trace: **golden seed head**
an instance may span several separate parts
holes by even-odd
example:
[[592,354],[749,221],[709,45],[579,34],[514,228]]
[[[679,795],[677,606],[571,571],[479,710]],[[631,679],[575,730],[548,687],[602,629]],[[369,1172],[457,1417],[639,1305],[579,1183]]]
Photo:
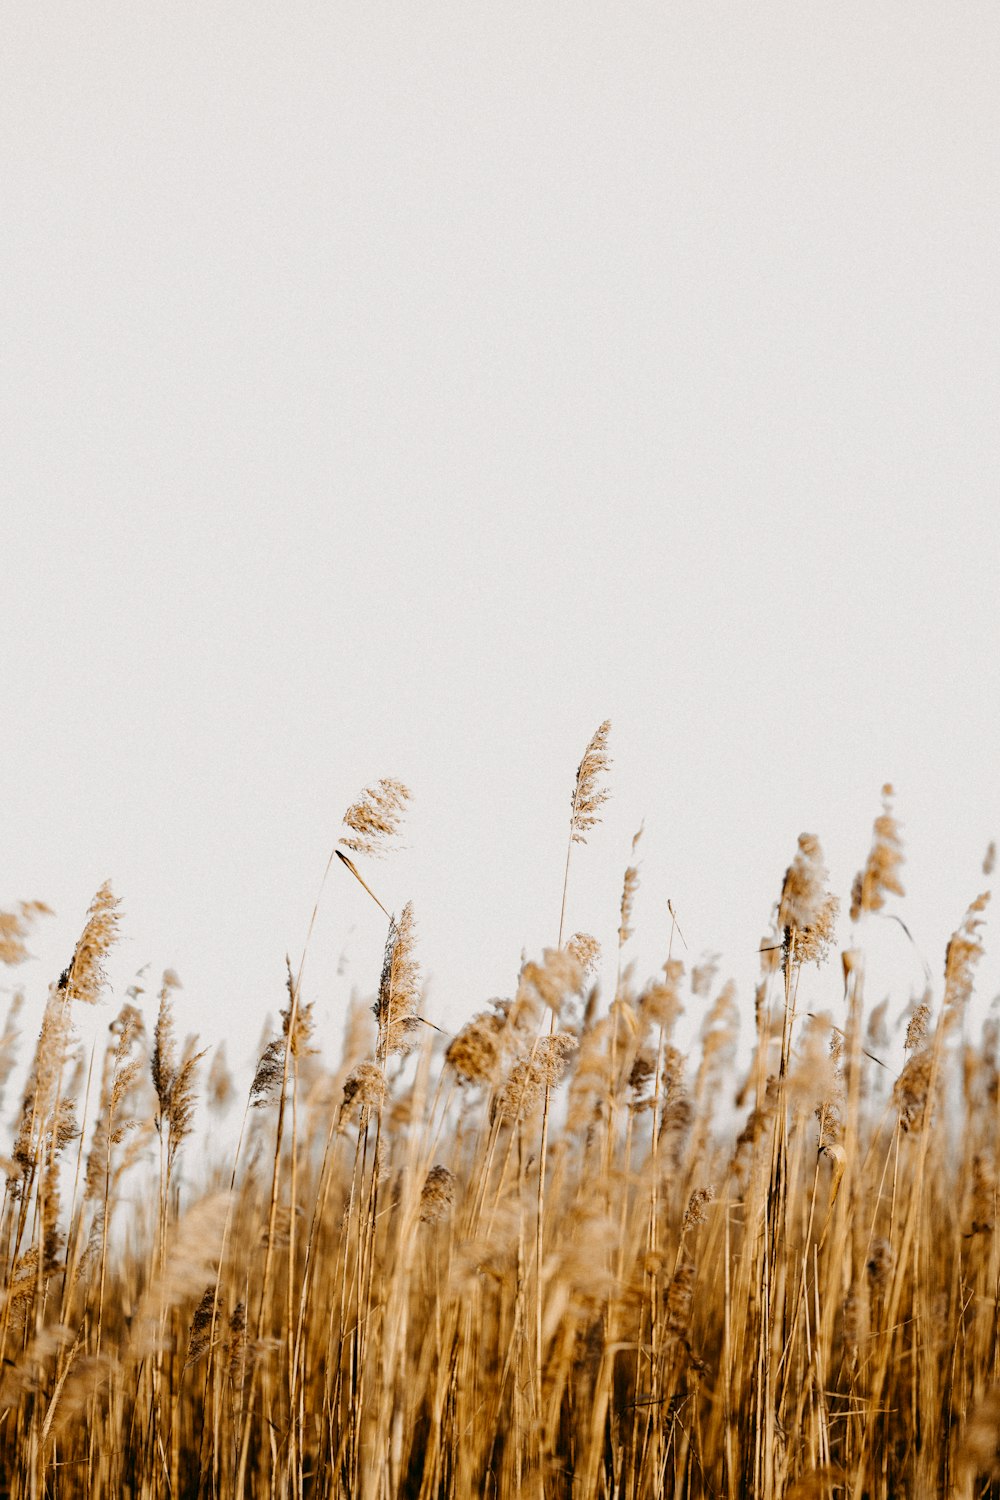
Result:
[[899,874],[899,869],[905,858],[898,824],[892,812],[893,787],[887,783],[882,789],[883,811],[875,820],[871,848],[864,868],[858,872],[853,885],[850,913],[851,920],[856,922],[862,913],[882,910],[887,894],[905,895]]
[[342,846],[356,853],[375,858],[384,856],[394,845],[411,792],[402,782],[389,778],[382,778],[372,786],[364,789],[356,802],[348,808],[343,821],[349,833],[339,841]]
[[586,842],[586,835],[600,820],[600,809],[611,793],[600,784],[611,763],[606,749],[611,726],[610,721],[604,721],[595,732],[588,744],[578,768],[571,798],[571,838],[573,842]]
[[456,1190],[454,1174],[446,1167],[439,1164],[431,1168],[426,1177],[421,1194],[420,1207],[420,1221],[435,1224],[443,1221],[449,1217],[454,1203]]

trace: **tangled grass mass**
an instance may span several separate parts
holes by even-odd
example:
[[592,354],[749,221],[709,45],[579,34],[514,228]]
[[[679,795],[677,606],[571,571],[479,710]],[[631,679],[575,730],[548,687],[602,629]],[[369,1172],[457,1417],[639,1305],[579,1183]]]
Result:
[[[570,866],[608,796],[608,724],[587,745],[572,789],[559,942],[521,968],[515,990],[445,1037],[422,1016],[416,926],[410,906],[391,917],[376,994],[348,1015],[338,1062],[315,1051],[311,1008],[290,965],[281,1028],[261,1046],[232,1163],[196,1172],[195,1105],[220,1113],[240,1103],[220,1052],[211,1061],[173,1033],[173,973],[164,974],[152,1036],[132,992],[112,1022],[104,1056],[81,1057],[73,1013],[100,1000],[120,912],[109,886],[98,891],[70,964],[51,988],[4,1161],[0,1335],[0,1495],[12,1497],[314,1497],[318,1500],[516,1500],[772,1500],[1000,1495],[1000,1372],[996,1138],[1000,1097],[1000,1026],[992,1014],[973,1041],[967,1015],[987,895],[976,898],[948,945],[942,984],[910,1005],[902,1067],[888,1068],[885,1006],[866,1007],[861,951],[843,950],[844,1004],[834,1018],[797,1009],[803,966],[830,961],[838,913],[817,839],[804,834],[784,877],[756,988],[753,1056],[737,1055],[735,991],[704,964],[687,968],[674,919],[662,969],[640,990],[622,963],[639,875],[632,863],[622,885],[617,993],[602,1002],[591,979],[599,950],[587,933],[564,938]],[[337,867],[375,897],[369,863],[395,843],[410,795],[402,782],[382,780],[349,807]],[[888,787],[850,902],[854,921],[901,894],[902,846]],[[45,907],[30,902],[0,916],[0,961],[16,965]],[[698,1048],[686,1056],[676,1042],[677,1019],[693,997],[705,1019]],[[11,1080],[21,998],[15,995],[0,1045],[0,1083]]]

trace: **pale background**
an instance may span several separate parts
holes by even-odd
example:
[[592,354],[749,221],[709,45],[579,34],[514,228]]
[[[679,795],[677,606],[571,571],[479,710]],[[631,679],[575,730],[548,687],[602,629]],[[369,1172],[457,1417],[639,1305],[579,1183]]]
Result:
[[[39,896],[58,911],[32,944],[40,961],[17,972],[36,1000],[68,958],[93,891],[110,876],[126,913],[110,1008],[141,964],[180,971],[183,1020],[248,1059],[266,1013],[281,1004],[285,949],[298,957],[319,879],[347,804],[376,776],[401,777],[416,793],[403,855],[370,872],[386,905],[416,904],[430,1016],[449,1027],[514,984],[519,958],[555,941],[572,776],[590,733],[610,716],[614,764],[606,821],[574,859],[569,922],[612,944],[632,832],[646,819],[633,953],[641,979],[665,958],[671,897],[693,953],[720,949],[749,1019],[759,940],[801,830],[819,833],[845,904],[888,778],[909,849],[903,914],[937,978],[947,935],[982,886],[981,856],[999,827],[997,674],[1000,16],[995,4],[510,3],[83,4],[8,4],[0,17],[3,694],[0,724],[0,905]],[[385,923],[338,867],[325,894],[306,982],[331,1051],[350,986],[370,990],[379,970]],[[900,1007],[923,977],[898,927],[877,931]],[[1000,980],[991,954],[980,971],[984,1003]]]

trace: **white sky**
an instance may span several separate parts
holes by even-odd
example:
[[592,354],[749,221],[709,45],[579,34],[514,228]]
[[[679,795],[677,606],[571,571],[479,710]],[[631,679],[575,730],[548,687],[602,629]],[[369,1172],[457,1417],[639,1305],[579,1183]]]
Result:
[[[0,583],[4,617],[0,905],[38,896],[57,908],[21,978],[39,995],[67,958],[94,890],[109,875],[127,911],[115,990],[144,962],[181,972],[185,1020],[248,1055],[266,1012],[281,1004],[284,950],[299,953],[317,885],[347,804],[376,776],[401,777],[416,793],[404,856],[371,872],[387,906],[414,899],[432,1016],[452,1025],[513,984],[519,956],[555,941],[571,781],[588,736],[610,716],[615,763],[605,824],[575,856],[569,923],[612,943],[632,832],[646,819],[634,952],[640,978],[663,961],[671,897],[692,950],[721,949],[750,1014],[758,941],[801,830],[819,833],[842,895],[866,853],[882,780],[894,780],[909,850],[905,915],[937,976],[947,935],[982,884],[981,854],[1000,827],[997,681],[1000,17],[995,4],[453,4],[93,4],[7,4],[0,16],[2,179],[0,294]],[[332,1033],[350,984],[370,989],[380,969],[383,920],[339,868],[331,874],[306,983]],[[906,946],[893,950],[902,999],[914,978]]]

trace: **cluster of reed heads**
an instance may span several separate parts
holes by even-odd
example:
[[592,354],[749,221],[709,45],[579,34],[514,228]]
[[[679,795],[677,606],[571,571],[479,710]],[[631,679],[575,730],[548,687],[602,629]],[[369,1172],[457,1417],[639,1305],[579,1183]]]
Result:
[[[595,938],[565,931],[571,857],[598,820],[608,789],[608,723],[589,742],[573,783],[558,942],[521,968],[513,987],[448,1037],[424,1017],[413,909],[391,916],[376,996],[347,1014],[339,1062],[321,1059],[300,968],[289,966],[280,1027],[262,1044],[231,1162],[195,1149],[196,1105],[210,1121],[240,1102],[220,1049],[212,1060],[174,1034],[172,972],[165,973],[150,1031],[136,986],[111,1022],[105,1052],[81,1052],[73,1013],[100,1000],[121,914],[108,885],[98,892],[69,965],[50,989],[9,1148],[0,1232],[0,1493],[12,1497],[455,1497],[607,1497],[612,1500],[1000,1495],[1000,1373],[996,1145],[1000,1093],[1000,1024],[992,1012],[974,1040],[968,1012],[987,896],[974,900],[947,947],[943,978],[895,1018],[865,1004],[861,948],[842,951],[843,998],[835,1014],[807,1013],[798,1000],[803,971],[828,959],[838,917],[817,839],[803,834],[782,885],[755,982],[752,1045],[737,1053],[737,991],[707,962],[688,964],[672,905],[663,967],[641,987],[626,960],[639,875],[634,853],[621,892],[616,993],[598,996]],[[381,780],[349,807],[337,857],[375,902],[370,863],[395,843],[410,794],[399,781]],[[901,894],[901,838],[888,786],[849,909],[855,927]],[[0,916],[0,960],[15,965],[44,907],[32,902]],[[10,1080],[22,998],[15,995],[0,1044],[0,1084]],[[698,1046],[683,1053],[675,1036],[685,1006],[703,1017]],[[890,1018],[906,1040],[890,1068]]]

